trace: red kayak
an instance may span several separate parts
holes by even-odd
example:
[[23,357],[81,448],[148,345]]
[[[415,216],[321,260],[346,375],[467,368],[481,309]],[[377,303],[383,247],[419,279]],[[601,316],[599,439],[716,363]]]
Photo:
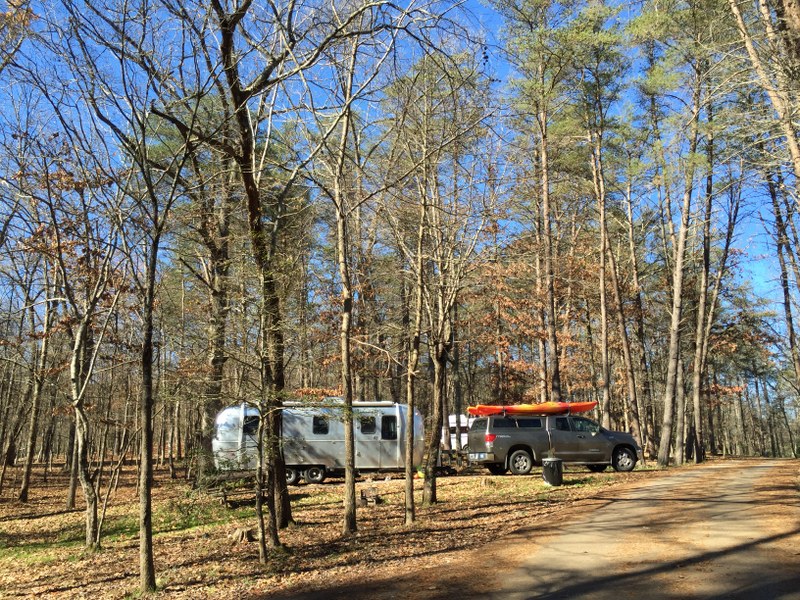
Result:
[[536,404],[504,405],[479,405],[467,408],[468,414],[474,416],[487,416],[504,414],[513,416],[528,415],[558,415],[582,413],[591,410],[598,404],[596,400],[591,402],[548,402]]

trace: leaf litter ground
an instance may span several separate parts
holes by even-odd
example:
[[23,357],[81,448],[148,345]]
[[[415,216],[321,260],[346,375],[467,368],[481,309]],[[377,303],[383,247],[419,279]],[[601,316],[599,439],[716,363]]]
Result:
[[[360,480],[356,492],[374,486],[382,502],[358,510],[358,533],[346,539],[341,536],[343,485],[337,480],[291,488],[293,515],[297,524],[281,532],[282,549],[272,552],[266,565],[259,564],[257,543],[234,543],[232,534],[242,528],[255,528],[254,507],[246,498],[234,509],[223,506],[218,495],[192,488],[186,481],[170,479],[167,472],[158,470],[154,493],[154,542],[159,598],[292,598],[301,595],[307,598],[406,598],[410,589],[417,598],[445,597],[473,576],[485,548],[494,548],[515,530],[566,518],[578,511],[591,509],[592,498],[662,475],[665,471],[639,470],[629,473],[590,473],[577,467],[566,470],[562,487],[546,487],[539,473],[524,477],[490,476],[477,469],[438,479],[439,503],[428,507],[417,506],[417,522],[411,528],[404,525],[404,482],[400,479]],[[83,551],[83,511],[64,511],[68,483],[64,474],[49,475],[46,484],[38,472],[28,504],[10,499],[16,473],[12,473],[0,502],[0,597],[5,598],[125,598],[138,596],[138,509],[134,468],[130,468],[108,506],[101,551]],[[798,462],[789,460],[781,474],[796,485]],[[421,480],[416,483],[416,501],[421,502]]]

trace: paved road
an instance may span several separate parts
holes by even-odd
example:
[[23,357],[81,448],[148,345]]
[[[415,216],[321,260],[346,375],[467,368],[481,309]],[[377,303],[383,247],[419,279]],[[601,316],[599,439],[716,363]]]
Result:
[[499,593],[479,595],[484,598],[508,600],[529,599],[583,599],[604,600],[641,599],[664,600],[691,599],[800,599],[800,501],[796,484],[785,490],[770,485],[770,472],[775,462],[747,461],[702,466],[660,478],[620,496],[599,499],[605,504],[589,512],[584,519],[567,523],[560,530],[537,540],[535,530],[524,533],[538,543],[518,546],[527,550],[521,566],[509,574],[503,575]]

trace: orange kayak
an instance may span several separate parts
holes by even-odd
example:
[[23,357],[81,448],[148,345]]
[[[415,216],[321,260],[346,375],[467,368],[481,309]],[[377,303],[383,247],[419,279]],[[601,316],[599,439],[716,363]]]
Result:
[[468,415],[477,416],[487,416],[503,414],[515,416],[524,415],[554,415],[573,414],[586,412],[592,409],[598,404],[595,400],[591,402],[549,402],[534,404],[506,405],[479,405],[467,408]]

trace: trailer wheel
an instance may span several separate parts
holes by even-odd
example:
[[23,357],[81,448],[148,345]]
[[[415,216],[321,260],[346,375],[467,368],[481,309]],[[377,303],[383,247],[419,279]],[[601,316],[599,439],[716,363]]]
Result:
[[326,476],[325,468],[321,466],[314,466],[306,469],[303,475],[304,479],[307,483],[321,483],[325,480]]
[[297,485],[300,479],[300,474],[298,470],[294,468],[290,467],[286,467],[285,471],[286,473],[286,481],[287,485]]

